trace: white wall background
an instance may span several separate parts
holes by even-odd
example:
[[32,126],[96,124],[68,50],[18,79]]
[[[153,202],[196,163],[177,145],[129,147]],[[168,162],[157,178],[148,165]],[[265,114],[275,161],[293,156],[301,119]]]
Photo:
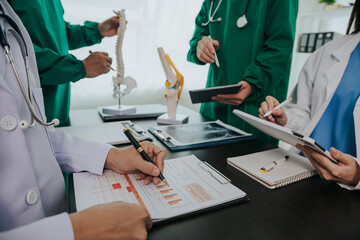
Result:
[[[112,10],[126,9],[128,23],[123,48],[123,54],[125,65],[125,75],[134,77],[138,84],[138,88],[123,98],[122,102],[126,104],[165,103],[164,90],[165,75],[157,54],[157,47],[162,46],[172,59],[176,66],[185,78],[185,89],[203,88],[206,82],[208,66],[201,66],[187,62],[186,57],[189,47],[189,43],[195,27],[194,20],[200,9],[203,0],[91,0],[62,0],[65,11],[65,19],[74,24],[82,24],[85,20],[102,21],[113,15]],[[91,79],[84,79],[72,85],[72,98],[71,109],[88,108],[117,104],[116,100],[112,98],[112,76],[116,73],[110,73]],[[344,33],[347,25],[348,16],[319,22],[309,18],[298,18],[298,27],[302,32],[306,31],[311,32],[332,30]],[[80,59],[87,58],[89,50],[107,52],[115,60],[115,47],[116,37],[104,39],[101,44],[73,51],[71,52]],[[296,83],[299,72],[309,55],[294,57],[291,80],[289,86],[289,94]],[[312,12],[320,11],[323,6],[319,5],[317,0],[299,0],[299,16]],[[179,103],[197,110],[200,104],[192,105],[187,91],[184,92]],[[346,3],[354,0],[338,0],[338,3]],[[114,60],[113,67],[116,64]]]
[[[125,65],[125,75],[133,77],[138,82],[138,88],[123,98],[122,102],[126,104],[133,103],[143,104],[148,103],[165,103],[164,95],[165,85],[165,76],[157,52],[157,47],[162,46],[169,55],[178,69],[184,76],[186,89],[204,88],[206,82],[208,66],[201,66],[187,62],[186,57],[189,47],[189,41],[192,36],[195,25],[194,20],[200,9],[203,0],[101,0],[62,0],[65,11],[65,19],[74,24],[82,24],[85,20],[102,21],[113,15],[112,10],[125,9],[128,22],[123,47],[123,54]],[[84,79],[72,85],[72,95],[71,108],[93,108],[97,106],[114,105],[118,101],[112,98],[112,76],[115,72],[111,72],[93,79]],[[86,58],[90,49],[94,51],[107,51],[114,61],[113,65],[115,69],[115,47],[116,37],[104,39],[101,44],[73,51],[71,52],[80,59]],[[197,109],[200,105],[192,105],[188,94],[185,90],[179,103]]]

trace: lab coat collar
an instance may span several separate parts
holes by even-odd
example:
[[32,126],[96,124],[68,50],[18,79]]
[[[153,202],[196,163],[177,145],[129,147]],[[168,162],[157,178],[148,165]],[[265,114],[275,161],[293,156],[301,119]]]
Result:
[[326,99],[327,100],[332,97],[332,96],[341,80],[348,63],[351,54],[359,43],[360,39],[360,33],[355,34],[347,36],[349,37],[348,43],[342,44],[342,46],[338,48],[332,53],[331,52],[331,56],[336,62],[333,64],[329,64],[329,69],[325,70],[325,75],[327,80]]

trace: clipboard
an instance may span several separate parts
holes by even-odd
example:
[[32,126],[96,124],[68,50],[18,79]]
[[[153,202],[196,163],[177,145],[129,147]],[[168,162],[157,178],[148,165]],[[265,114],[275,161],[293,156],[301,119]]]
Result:
[[211,121],[207,122],[197,123],[182,125],[176,125],[153,127],[148,130],[152,134],[160,141],[171,151],[177,151],[222,145],[254,139],[255,139],[252,134],[248,133],[217,120],[218,121]]
[[119,121],[121,122],[116,122],[106,123],[93,125],[75,126],[62,127],[58,128],[61,129],[68,133],[69,135],[74,136],[90,141],[102,143],[107,143],[113,145],[117,145],[126,144],[130,143],[130,142],[123,132],[123,129],[127,128],[132,130],[133,134],[141,141],[147,140],[152,141],[151,136],[144,131],[141,127],[131,121]]
[[[142,186],[141,180],[135,180],[135,176],[130,174],[126,179],[132,179],[131,185],[135,187],[133,192],[127,191],[124,183],[118,183],[124,186],[121,194],[113,194],[111,185],[119,179],[123,179],[123,174],[119,174],[108,176],[106,170],[103,176],[93,175],[85,172],[81,173],[75,173],[70,179],[69,192],[70,212],[75,212],[97,204],[122,200],[120,199],[111,199],[111,195],[121,199],[122,194],[137,195],[143,199],[137,203],[135,197],[125,197],[126,202],[140,204],[141,201],[152,216],[153,222],[157,225],[175,221],[184,218],[203,213],[226,207],[249,200],[245,192],[231,184],[229,179],[210,165],[200,160],[193,155],[169,160],[168,159],[167,164],[174,164],[167,169],[165,164],[165,171],[171,187],[163,188],[159,185],[154,185]],[[215,198],[209,198],[203,202],[198,202],[196,196],[192,195],[198,190],[194,188],[189,191],[185,189],[190,185],[195,183],[199,183],[198,196],[206,198],[209,193]],[[107,201],[103,202],[104,198],[99,199],[96,204],[94,198],[100,196],[92,190],[100,186],[103,188],[101,193],[108,193]],[[183,204],[176,205],[168,204],[173,199],[179,198],[183,199]],[[97,184],[93,186],[90,180],[93,176],[97,178],[96,183],[103,177],[101,185]],[[181,175],[191,177],[187,180],[178,180],[179,173]],[[166,200],[166,195],[177,195],[179,196]],[[88,206],[83,204],[84,200],[93,203]],[[172,191],[169,193],[159,193],[165,189]],[[80,195],[86,193],[94,196]],[[114,192],[122,191],[120,189],[115,189]],[[80,208],[77,208],[76,204],[80,204]],[[203,168],[198,165],[203,163]],[[153,192],[148,189],[155,189]],[[165,216],[161,212],[166,213]]]
[[330,152],[325,149],[313,139],[309,137],[296,132],[289,129],[267,121],[238,110],[233,110],[233,113],[256,128],[265,133],[277,139],[285,142],[293,146],[295,146],[298,144],[305,146],[305,145],[313,149],[324,156],[330,159],[333,163],[337,164],[338,161],[332,158]]

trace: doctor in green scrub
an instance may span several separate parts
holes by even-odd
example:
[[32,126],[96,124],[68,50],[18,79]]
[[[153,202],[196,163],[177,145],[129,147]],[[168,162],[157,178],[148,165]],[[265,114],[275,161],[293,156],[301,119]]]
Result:
[[[219,119],[243,130],[252,133],[259,138],[271,140],[266,136],[235,116],[232,112],[234,108],[257,116],[259,103],[268,95],[274,96],[281,101],[286,99],[295,31],[298,8],[298,0],[205,0],[195,22],[196,26],[193,37],[190,42],[190,49],[187,56],[187,60],[201,65],[210,64],[206,87],[210,87],[242,83],[242,89],[236,94],[219,95],[213,98],[214,102],[203,103],[200,111],[203,115],[212,119]],[[217,56],[219,65],[215,62],[215,51]]]
[[[86,77],[95,77],[108,72],[111,66],[112,60],[107,53],[101,52],[97,52],[90,54],[85,60],[80,60],[68,53],[71,50],[92,45],[101,42],[102,38],[116,35],[119,24],[119,19],[115,16],[101,23],[86,21],[83,26],[77,25],[73,25],[65,21],[63,17],[64,11],[60,0],[8,0],[14,11],[18,14],[30,35],[35,50],[38,70],[39,74],[44,98],[45,108],[47,119],[59,118],[61,126],[69,125],[70,93],[70,82],[75,82]],[[81,8],[78,13],[81,14]]]

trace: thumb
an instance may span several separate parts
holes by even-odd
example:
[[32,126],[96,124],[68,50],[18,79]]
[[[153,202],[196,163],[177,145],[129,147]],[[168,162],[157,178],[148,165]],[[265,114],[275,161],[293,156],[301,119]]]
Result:
[[280,109],[276,109],[272,110],[272,115],[276,117],[281,117],[284,112],[284,111],[281,107]]
[[213,45],[216,51],[217,49],[218,51],[219,46],[219,42],[217,40],[213,40]]
[[338,150],[333,147],[330,148],[330,153],[333,158],[346,165],[348,165],[354,161],[354,160],[350,155],[342,153],[342,152]]
[[137,169],[146,174],[153,176],[157,176],[161,173],[160,172],[159,168],[152,163],[145,161],[142,158],[138,157],[140,158],[136,158],[136,160],[135,165]]

